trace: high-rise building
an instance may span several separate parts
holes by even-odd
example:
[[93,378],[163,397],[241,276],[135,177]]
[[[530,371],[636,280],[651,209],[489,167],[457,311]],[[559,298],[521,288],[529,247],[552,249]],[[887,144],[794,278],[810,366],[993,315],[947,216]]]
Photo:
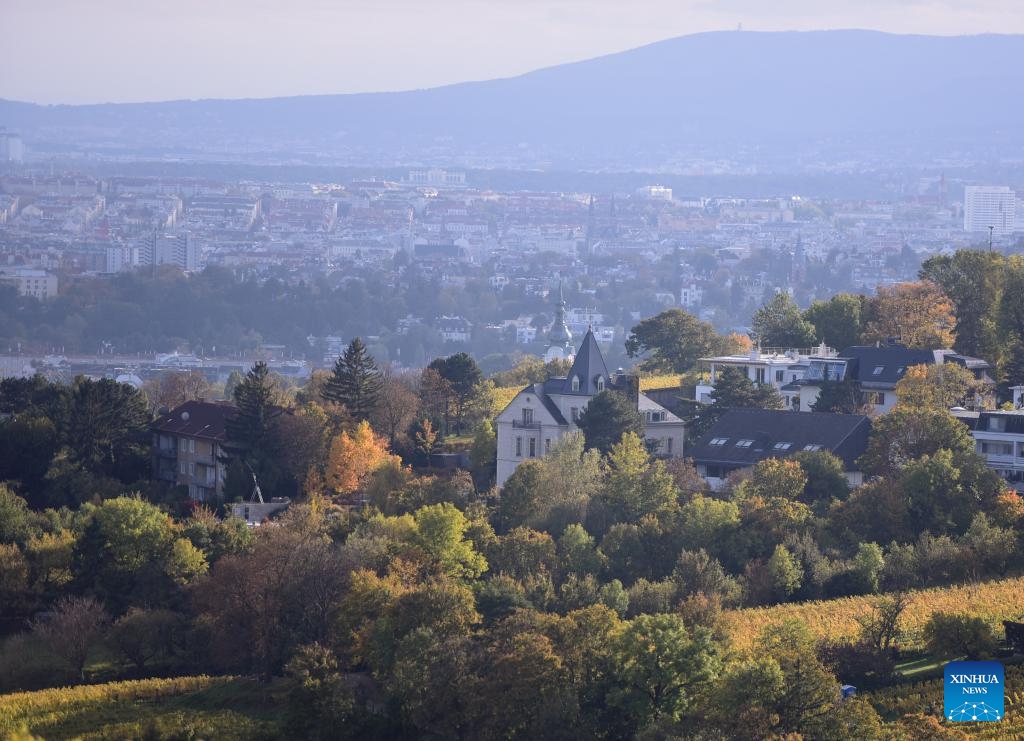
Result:
[[19,134],[15,132],[3,129],[0,129],[0,162],[11,162],[15,163],[22,162],[24,158],[24,144]]
[[176,265],[184,270],[190,271],[199,269],[199,255],[198,246],[186,231],[174,234],[153,234],[140,245],[138,261],[140,265],[160,265],[167,264]]
[[1003,236],[1013,233],[1016,229],[1016,192],[1007,186],[967,186],[965,190],[964,207],[964,230],[968,232],[987,232],[991,226],[993,236]]

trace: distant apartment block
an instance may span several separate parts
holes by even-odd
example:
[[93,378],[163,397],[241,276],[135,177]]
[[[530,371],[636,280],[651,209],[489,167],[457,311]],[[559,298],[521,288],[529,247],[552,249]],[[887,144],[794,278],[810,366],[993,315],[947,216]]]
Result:
[[993,236],[1003,236],[1013,233],[1017,228],[1016,206],[1017,202],[1015,191],[1007,186],[967,186],[965,190],[964,207],[964,231],[969,232],[987,232],[991,226]]
[[16,286],[20,295],[31,296],[40,299],[54,298],[58,292],[58,277],[42,270],[25,268],[0,268],[0,283],[5,283]]
[[197,245],[187,232],[177,234],[156,234],[145,240],[138,256],[138,262],[142,265],[175,265],[184,270],[190,271],[199,269],[199,257]]
[[153,434],[152,449],[153,478],[187,488],[190,498],[201,503],[221,497],[226,474],[222,446],[226,438],[226,421],[235,408],[227,403],[214,403],[190,400],[158,418],[150,427]]
[[4,130],[0,130],[0,162],[15,163],[23,162],[24,157],[24,145],[21,136],[16,132]]
[[673,198],[673,190],[669,187],[658,185],[650,185],[639,188],[635,191],[635,195],[639,198],[647,200],[671,202]]
[[407,182],[418,185],[451,186],[463,186],[466,182],[465,171],[450,171],[438,168],[432,168],[430,169],[422,169],[410,170]]

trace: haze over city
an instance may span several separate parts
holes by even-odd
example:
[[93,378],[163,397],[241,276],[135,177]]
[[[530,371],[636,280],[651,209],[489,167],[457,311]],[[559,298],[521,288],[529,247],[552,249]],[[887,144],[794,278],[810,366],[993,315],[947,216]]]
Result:
[[486,0],[449,0],[431,3],[400,0],[373,2],[314,0],[285,4],[261,0],[185,0],[173,3],[125,0],[4,0],[0,7],[0,98],[40,103],[134,102],[183,99],[264,97],[404,90],[517,75],[540,68],[607,54],[686,34],[742,28],[751,31],[815,30],[848,28],[940,35],[1024,32],[1024,7],[1014,0],[851,0],[762,2],[753,0],[656,0],[627,4],[614,0]]

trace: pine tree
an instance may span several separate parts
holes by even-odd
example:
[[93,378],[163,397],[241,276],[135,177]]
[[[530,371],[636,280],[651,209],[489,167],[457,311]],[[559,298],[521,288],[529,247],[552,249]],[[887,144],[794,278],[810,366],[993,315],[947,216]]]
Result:
[[383,386],[382,374],[360,338],[356,337],[349,345],[336,363],[332,374],[325,387],[323,394],[328,401],[344,405],[356,421],[368,420],[375,407]]
[[[278,418],[284,410],[279,404],[280,393],[276,383],[265,362],[258,361],[234,390],[233,395],[236,411],[225,420],[226,438],[224,447],[228,460],[240,459],[243,465],[234,472],[243,474],[243,469],[256,476],[265,496],[274,493],[286,493],[284,489],[291,488],[283,481],[286,477],[277,461],[280,455],[280,438],[278,428]],[[233,491],[244,490],[253,491],[244,474],[241,481],[231,481]]]

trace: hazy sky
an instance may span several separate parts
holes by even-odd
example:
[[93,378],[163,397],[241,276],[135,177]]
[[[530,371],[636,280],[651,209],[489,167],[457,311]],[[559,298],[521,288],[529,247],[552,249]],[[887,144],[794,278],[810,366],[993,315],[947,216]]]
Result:
[[406,89],[519,74],[537,68],[627,49],[665,38],[709,30],[804,30],[832,28],[868,28],[901,33],[956,34],[1024,32],[1024,1],[1015,0],[290,0],[0,0],[0,98],[47,103],[69,103],[221,97],[233,98]]

